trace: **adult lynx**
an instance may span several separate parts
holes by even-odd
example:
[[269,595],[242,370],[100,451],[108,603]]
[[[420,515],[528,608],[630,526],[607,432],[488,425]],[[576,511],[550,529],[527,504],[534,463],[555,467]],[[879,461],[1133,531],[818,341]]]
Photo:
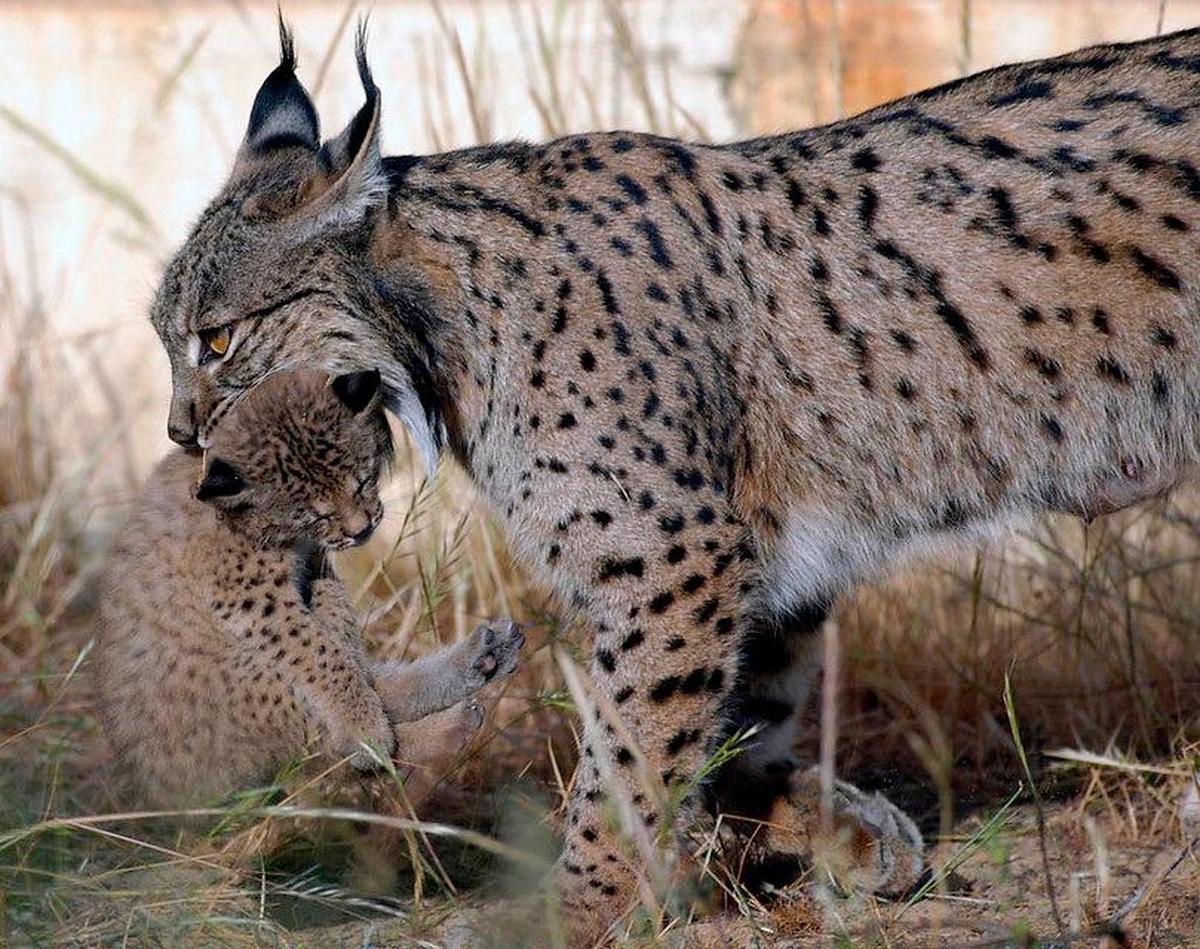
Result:
[[[517,556],[592,623],[591,674],[624,721],[590,744],[573,786],[570,829],[558,877],[572,934],[582,943],[602,933],[635,899],[642,855],[618,841],[602,804],[616,794],[645,826],[696,815],[700,794],[670,812],[644,778],[684,788],[727,729],[759,723],[765,731],[715,791],[753,789],[753,798],[717,796],[717,806],[767,816],[780,800],[803,822],[810,780],[791,758],[795,714],[812,668],[806,646],[838,595],[859,578],[908,556],[1050,509],[1092,516],[1162,492],[1193,471],[1197,459],[1200,173],[1200,33],[1193,31],[989,71],[818,129],[712,147],[623,131],[580,134],[543,144],[504,144],[422,157],[382,158],[378,142],[380,96],[358,46],[366,103],[345,131],[321,144],[315,110],[298,79],[287,32],[282,60],[260,89],[230,178],[167,269],[152,315],[174,372],[170,433],[179,442],[209,444],[225,410],[279,365],[311,365],[336,373],[380,367],[385,403],[407,424],[431,467],[444,448],[468,470],[506,529]],[[914,825],[883,801],[840,788],[836,818],[852,829],[862,886],[903,889],[922,866]]]

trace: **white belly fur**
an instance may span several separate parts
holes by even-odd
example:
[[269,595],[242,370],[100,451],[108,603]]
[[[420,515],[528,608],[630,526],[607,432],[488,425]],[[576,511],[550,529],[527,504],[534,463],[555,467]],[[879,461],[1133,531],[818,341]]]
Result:
[[854,521],[826,510],[803,508],[792,511],[787,518],[781,540],[764,556],[762,582],[753,607],[769,615],[779,615],[802,604],[832,600],[850,586],[906,560],[937,555],[945,550],[995,539],[1020,518],[1014,516],[970,523],[960,528],[931,530],[898,539],[888,531],[886,525]]

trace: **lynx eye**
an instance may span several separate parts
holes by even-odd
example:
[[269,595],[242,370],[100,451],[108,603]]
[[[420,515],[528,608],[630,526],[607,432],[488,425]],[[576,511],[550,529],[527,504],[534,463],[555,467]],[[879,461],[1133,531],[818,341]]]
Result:
[[228,352],[232,339],[232,331],[229,324],[211,329],[202,330],[197,333],[201,346],[199,364],[203,365],[215,359],[221,358]]

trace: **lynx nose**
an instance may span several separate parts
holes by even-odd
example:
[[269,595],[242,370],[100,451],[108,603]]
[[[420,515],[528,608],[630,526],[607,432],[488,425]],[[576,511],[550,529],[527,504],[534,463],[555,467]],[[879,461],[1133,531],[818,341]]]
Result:
[[196,413],[194,399],[186,402],[179,398],[174,398],[170,407],[167,430],[168,436],[172,441],[186,448],[198,448],[198,427],[196,423]]
[[198,447],[197,430],[193,427],[180,426],[169,422],[167,432],[170,440],[186,448],[194,448]]

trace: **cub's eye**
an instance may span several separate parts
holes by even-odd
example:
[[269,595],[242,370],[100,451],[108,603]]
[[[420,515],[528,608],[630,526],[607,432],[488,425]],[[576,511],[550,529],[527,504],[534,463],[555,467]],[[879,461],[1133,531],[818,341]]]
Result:
[[228,324],[217,328],[198,331],[198,336],[201,346],[199,364],[203,365],[215,359],[221,358],[228,352],[232,338],[232,330]]

